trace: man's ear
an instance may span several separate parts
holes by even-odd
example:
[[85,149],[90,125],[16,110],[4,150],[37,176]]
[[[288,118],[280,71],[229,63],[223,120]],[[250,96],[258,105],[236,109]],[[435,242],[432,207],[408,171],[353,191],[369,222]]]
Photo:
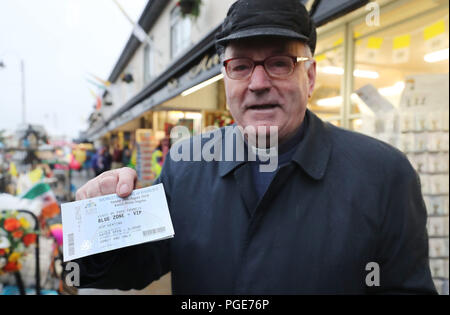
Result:
[[308,88],[308,98],[311,98],[315,87],[316,77],[316,61],[314,60],[310,60],[312,61],[308,61],[311,63],[308,68],[307,70],[308,80],[309,85]]

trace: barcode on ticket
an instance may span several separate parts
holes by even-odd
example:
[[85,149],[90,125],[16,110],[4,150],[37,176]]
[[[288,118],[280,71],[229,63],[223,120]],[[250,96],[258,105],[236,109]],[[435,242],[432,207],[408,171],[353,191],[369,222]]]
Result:
[[69,255],[72,256],[75,254],[75,247],[74,234],[72,233],[73,234],[68,234],[68,241],[69,251]]
[[166,227],[160,227],[158,228],[152,229],[144,231],[143,232],[143,236],[145,237],[150,236],[156,234],[162,233],[166,231]]

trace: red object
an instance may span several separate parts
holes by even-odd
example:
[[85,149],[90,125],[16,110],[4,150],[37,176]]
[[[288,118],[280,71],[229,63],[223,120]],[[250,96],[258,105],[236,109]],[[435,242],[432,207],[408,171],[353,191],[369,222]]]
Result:
[[32,244],[36,242],[36,238],[37,238],[36,234],[31,233],[29,234],[28,234],[23,237],[23,241],[26,247],[27,247]]
[[98,111],[101,109],[102,105],[102,99],[99,97],[97,97],[96,108],[97,112]]
[[55,164],[55,169],[60,170],[69,170],[69,166],[67,165],[59,164]]
[[11,232],[17,230],[19,227],[20,229],[20,224],[19,220],[18,220],[14,218],[9,218],[4,221],[4,229],[9,232]]
[[6,253],[7,252],[3,249],[0,249],[0,256],[4,256]]
[[42,212],[42,216],[45,218],[52,218],[59,214],[60,213],[60,209],[57,203],[55,202],[53,202],[43,207]]
[[73,155],[71,155],[71,160],[69,164],[69,167],[73,170],[79,170],[81,168],[81,164],[75,159]]
[[4,268],[2,269],[6,272],[15,272],[19,270],[20,269],[20,265],[16,262],[8,262]]
[[17,239],[20,239],[23,235],[23,231],[19,230],[15,231],[12,233],[12,235],[13,237]]

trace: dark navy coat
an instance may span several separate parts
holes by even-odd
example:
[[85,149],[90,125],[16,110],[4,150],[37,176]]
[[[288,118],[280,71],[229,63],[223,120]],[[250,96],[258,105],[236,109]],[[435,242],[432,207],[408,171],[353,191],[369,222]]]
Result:
[[[81,284],[85,287],[131,289],[141,289],[168,272],[172,272],[173,294],[303,294],[436,293],[430,273],[428,258],[428,238],[426,228],[426,211],[417,174],[403,154],[389,145],[363,135],[338,128],[324,122],[307,110],[307,130],[291,162],[279,169],[262,199],[256,199],[249,162],[218,161],[176,162],[167,158],[160,180],[164,185],[175,232],[174,239],[130,247],[81,259]],[[367,286],[366,278],[374,279],[371,268],[365,269],[372,261],[379,265],[379,286]],[[219,131],[229,133],[230,127]]]

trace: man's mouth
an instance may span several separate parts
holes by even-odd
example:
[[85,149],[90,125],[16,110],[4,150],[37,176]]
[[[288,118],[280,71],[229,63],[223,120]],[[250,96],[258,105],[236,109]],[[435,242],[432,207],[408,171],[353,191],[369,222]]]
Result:
[[266,110],[273,109],[281,106],[278,104],[259,104],[255,105],[251,105],[246,107],[246,110]]

